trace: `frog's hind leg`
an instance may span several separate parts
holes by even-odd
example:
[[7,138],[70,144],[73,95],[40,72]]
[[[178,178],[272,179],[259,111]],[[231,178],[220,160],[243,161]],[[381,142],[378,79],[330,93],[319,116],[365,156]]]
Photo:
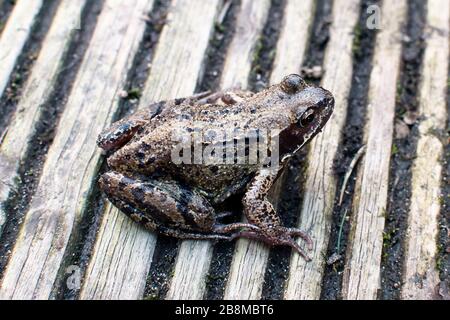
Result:
[[159,223],[147,215],[142,213],[142,211],[137,209],[131,205],[123,201],[116,198],[108,198],[112,203],[124,213],[136,222],[144,226],[147,230],[161,234],[166,236],[173,237],[181,239],[204,240],[219,240],[230,241],[236,238],[236,235],[206,234],[189,232],[164,226]]
[[99,181],[100,186],[110,200],[114,204],[136,221],[143,224],[146,228],[179,238],[229,240],[232,232],[244,229],[259,230],[258,226],[242,223],[234,223],[225,225],[217,224],[214,209],[206,199],[197,192],[179,184],[175,181],[150,179],[146,180],[141,180],[126,176],[118,172],[110,171],[102,175]]

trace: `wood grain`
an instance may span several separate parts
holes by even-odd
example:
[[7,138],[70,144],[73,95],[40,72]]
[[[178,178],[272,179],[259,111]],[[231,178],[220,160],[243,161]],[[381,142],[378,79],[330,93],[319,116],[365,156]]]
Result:
[[[312,25],[314,10],[314,1],[291,0],[286,3],[284,10],[284,18],[279,39],[277,43],[275,60],[270,80],[272,84],[278,82],[286,75],[292,73],[299,73],[308,42],[310,29]],[[225,291],[224,299],[260,299],[261,295],[263,282],[269,254],[269,247],[261,243],[244,239],[240,239],[237,243],[235,250]],[[278,196],[282,189],[281,183],[284,179],[280,177],[277,184],[273,188],[273,202],[277,202]],[[298,30],[298,32],[291,32],[294,30]]]
[[96,137],[110,121],[117,108],[118,92],[125,85],[126,76],[144,32],[145,24],[143,17],[150,9],[152,0],[133,0],[127,1],[107,0],[104,5],[88,49],[82,63],[58,126],[54,140],[49,150],[35,195],[32,200],[2,279],[0,287],[0,299],[45,299],[49,297],[72,232],[76,232],[80,220],[85,211],[87,197],[95,182],[94,178],[99,168],[100,152],[96,145]]
[[0,234],[6,215],[3,208],[3,204],[12,191],[15,191],[17,187],[15,183],[18,177],[18,169],[20,160],[24,157],[28,142],[35,130],[35,126],[41,115],[42,106],[47,100],[52,92],[60,70],[63,66],[63,58],[68,49],[72,36],[73,27],[81,17],[81,12],[87,0],[63,0],[59,6],[50,29],[44,40],[42,48],[24,88],[15,113],[9,125],[0,147]]
[[[144,108],[152,102],[172,98],[191,95],[194,91],[197,80],[202,68],[207,45],[214,25],[214,19],[220,6],[221,1],[183,0],[175,0],[172,5],[167,18],[168,22],[162,31],[152,64],[149,77],[145,85],[139,108]],[[80,295],[80,299],[138,299],[142,298],[156,243],[156,236],[136,224],[115,208],[108,204],[100,229],[99,234],[87,272],[85,281]]]
[[299,73],[301,68],[309,41],[310,33],[312,30],[316,2],[312,0],[287,0],[283,14],[283,22],[278,41],[270,79],[270,83],[278,83],[287,75],[294,73]]
[[19,0],[15,5],[0,36],[0,96],[3,95],[17,60],[30,34],[32,27],[43,4],[43,0],[35,0],[31,1],[23,0]]
[[384,1],[382,8],[382,25],[376,38],[374,58],[369,87],[368,106],[368,123],[366,127],[364,140],[367,146],[366,153],[358,173],[357,182],[353,203],[353,215],[351,219],[351,229],[347,251],[347,259],[344,274],[342,295],[344,299],[375,299],[379,288],[381,258],[388,186],[389,165],[391,154],[393,127],[395,111],[396,86],[399,73],[401,50],[401,28],[406,18],[406,1],[401,0],[397,1]]
[[446,93],[448,84],[447,79],[449,52],[449,37],[450,9],[448,0],[427,1],[427,18],[424,60],[419,96],[419,110],[420,114],[419,135],[416,155],[412,169],[412,191],[405,250],[405,258],[402,293],[402,299],[437,299],[436,290],[440,280],[436,264],[437,256],[438,218],[440,210],[440,198],[449,195],[442,195],[440,189],[442,173],[442,158],[446,136],[442,133],[446,131],[447,111]]
[[333,171],[333,162],[335,158],[345,122],[352,79],[352,47],[354,36],[353,31],[357,23],[360,4],[360,0],[336,0],[333,4],[333,20],[330,30],[330,37],[326,51],[323,65],[325,72],[322,81],[322,86],[333,93],[335,100],[335,108],[334,113],[322,132],[312,141],[308,157],[308,167],[306,171],[306,182],[304,188],[304,198],[300,218],[299,228],[308,231],[314,242],[314,249],[310,255],[313,261],[307,262],[296,253],[292,253],[289,275],[285,291],[285,299],[320,299],[322,278],[325,266],[325,260],[331,229],[333,205],[336,193],[336,178]]
[[[238,12],[235,35],[228,49],[221,80],[221,88],[230,88],[239,85],[244,89],[247,85],[255,45],[260,35],[268,15],[270,5],[270,1],[266,0],[259,1],[243,0]],[[213,247],[212,243],[207,241],[183,241],[180,247],[176,262],[174,275],[167,295],[167,299],[202,299],[205,293],[206,283],[206,277],[211,262]]]

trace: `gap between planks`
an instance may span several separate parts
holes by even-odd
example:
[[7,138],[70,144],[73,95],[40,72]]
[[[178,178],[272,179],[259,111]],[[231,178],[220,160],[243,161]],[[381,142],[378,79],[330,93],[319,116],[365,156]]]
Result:
[[24,0],[20,0],[15,5],[8,19],[0,38],[0,96],[2,96],[7,85],[15,65],[26,42],[30,35],[32,28],[43,5],[43,0],[34,0],[30,1]]
[[[215,20],[221,5],[221,1],[217,0],[205,2],[201,0],[177,0],[172,3],[167,19],[168,23],[164,27],[158,43],[149,76],[143,90],[143,96],[140,101],[139,108],[145,108],[153,102],[193,94],[198,77],[202,70],[204,58]],[[89,265],[86,273],[86,277],[80,295],[80,299],[138,299],[142,298],[156,243],[156,235],[146,230],[108,203]]]
[[441,134],[446,130],[447,112],[446,92],[448,83],[449,35],[450,12],[449,0],[428,0],[427,5],[427,19],[424,60],[421,83],[419,91],[419,110],[420,114],[419,135],[416,154],[412,169],[412,194],[406,235],[405,258],[403,281],[401,292],[402,299],[437,299],[437,287],[440,281],[436,263],[437,256],[438,220],[440,208],[440,197],[445,195],[441,195],[442,159],[445,137]]
[[[270,83],[278,83],[285,76],[292,73],[299,73],[304,58],[313,21],[315,4],[312,0],[305,1],[291,0],[286,3],[284,10],[282,26],[276,48],[276,54],[270,80]],[[260,299],[270,248],[262,243],[245,239],[239,239],[236,244],[224,296],[225,299]],[[274,187],[274,197],[273,202],[276,204],[278,196],[282,189],[281,183],[284,179],[280,177]],[[298,30],[298,32],[292,32],[292,30]]]
[[50,295],[72,232],[77,230],[79,221],[85,210],[87,196],[95,183],[94,178],[99,169],[100,151],[96,145],[95,140],[100,131],[109,123],[117,108],[118,92],[124,87],[127,73],[145,30],[145,22],[143,18],[152,5],[153,0],[137,0],[123,1],[107,0],[104,5],[88,49],[82,63],[63,113],[52,145],[49,150],[36,191],[13,249],[0,286],[0,299],[48,299]]
[[364,141],[367,146],[366,153],[358,173],[353,202],[353,213],[347,251],[347,257],[344,272],[342,293],[343,299],[376,299],[380,281],[380,268],[387,199],[389,167],[391,152],[397,82],[399,75],[401,51],[401,37],[402,27],[406,19],[407,4],[405,0],[383,1],[382,10],[383,24],[376,38],[373,68],[371,74],[368,99],[368,122],[365,128],[365,134]]
[[60,70],[63,66],[63,59],[71,43],[74,27],[80,17],[87,0],[63,0],[59,6],[51,26],[43,42],[43,46],[32,69],[31,74],[25,86],[15,112],[0,147],[0,235],[6,216],[3,206],[11,192],[17,192],[15,183],[17,179],[20,160],[24,158],[28,143],[35,130],[36,124],[42,112],[42,106],[49,98],[52,92]]
[[[246,88],[250,72],[255,45],[260,36],[269,13],[270,5],[270,0],[253,1],[249,0],[242,0],[237,17],[235,35],[228,49],[220,84],[221,88],[226,89],[240,85],[242,88]],[[211,262],[213,250],[213,244],[208,241],[193,241],[190,240],[182,242],[176,262],[174,275],[171,282],[166,298],[175,300],[180,299],[203,299],[206,289],[206,278]]]

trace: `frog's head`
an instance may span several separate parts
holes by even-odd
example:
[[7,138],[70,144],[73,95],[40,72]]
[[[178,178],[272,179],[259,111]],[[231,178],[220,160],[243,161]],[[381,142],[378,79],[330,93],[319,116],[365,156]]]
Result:
[[292,74],[285,77],[278,86],[278,90],[284,109],[290,113],[290,122],[288,126],[281,131],[279,136],[280,154],[283,155],[294,153],[311,140],[316,134],[320,132],[332,114],[334,107],[334,98],[330,92],[320,87],[310,86],[297,74]]

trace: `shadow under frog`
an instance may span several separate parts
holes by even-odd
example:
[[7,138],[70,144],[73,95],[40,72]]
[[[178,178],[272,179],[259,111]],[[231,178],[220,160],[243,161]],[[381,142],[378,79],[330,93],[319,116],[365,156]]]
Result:
[[[299,75],[293,74],[284,78],[282,82],[257,93],[239,90],[199,94],[194,96],[156,103],[117,122],[99,136],[98,145],[103,149],[111,152],[107,160],[110,170],[102,175],[99,181],[100,187],[114,205],[133,219],[153,231],[183,239],[231,240],[241,237],[260,240],[272,245],[290,245],[306,259],[310,259],[296,240],[298,236],[305,241],[308,249],[312,250],[312,239],[300,229],[284,227],[276,211],[267,198],[268,193],[292,155],[319,133],[332,114],[334,106],[334,99],[331,93],[323,88],[307,85]],[[225,164],[213,165],[182,163],[175,164],[171,156],[177,142],[172,138],[174,128],[191,131],[199,121],[208,128],[219,128],[277,130],[280,163],[275,166],[257,164]],[[228,198],[243,192],[243,209],[248,222],[224,224],[219,222],[226,212],[216,212],[216,208]],[[158,104],[163,106],[160,114],[153,116],[152,112]]]

